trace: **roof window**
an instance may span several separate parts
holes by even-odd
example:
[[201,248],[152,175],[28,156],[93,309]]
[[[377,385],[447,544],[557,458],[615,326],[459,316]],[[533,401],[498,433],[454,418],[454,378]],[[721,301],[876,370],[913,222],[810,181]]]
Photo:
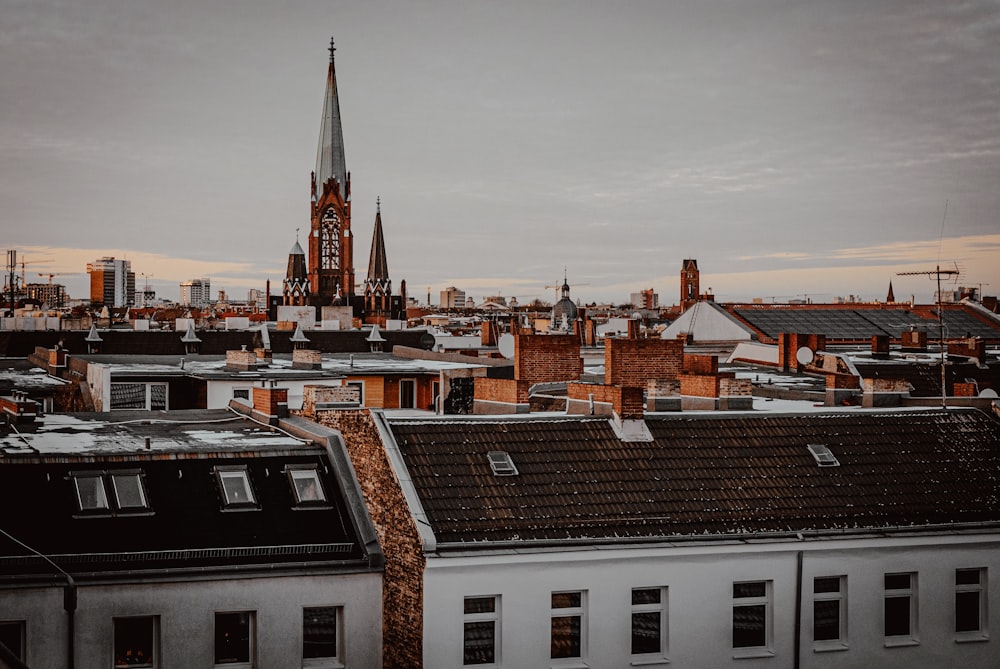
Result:
[[242,509],[246,510],[259,508],[252,488],[246,466],[242,465],[235,466],[215,466],[215,473],[219,487],[224,509],[229,510],[235,510]]
[[518,472],[509,454],[504,451],[488,451],[489,464],[495,476],[510,476],[517,475]]
[[143,474],[141,470],[116,470],[112,471],[91,471],[71,472],[70,477],[73,482],[79,513],[87,515],[110,515],[129,514],[149,512],[150,508],[144,484]]
[[327,497],[316,467],[312,465],[300,466],[288,466],[285,470],[289,477],[293,494],[297,505],[305,507],[327,506]]
[[820,467],[834,467],[841,465],[835,456],[826,445],[820,444],[808,444],[807,448],[814,458]]

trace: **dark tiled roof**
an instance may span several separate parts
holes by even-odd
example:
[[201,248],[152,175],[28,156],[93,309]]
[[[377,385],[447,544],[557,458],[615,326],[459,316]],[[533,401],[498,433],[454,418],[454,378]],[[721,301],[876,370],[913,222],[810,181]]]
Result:
[[[781,531],[832,531],[962,522],[1000,521],[1000,424],[983,412],[965,410],[881,413],[866,412],[782,415],[681,416],[646,420],[655,442],[620,442],[607,421],[588,419],[466,421],[458,420],[418,421],[390,420],[391,428],[439,544],[521,540],[572,540],[738,534]],[[519,475],[493,476],[486,453],[497,450],[510,453]],[[806,446],[811,443],[825,443],[839,460],[840,467],[819,467]]]

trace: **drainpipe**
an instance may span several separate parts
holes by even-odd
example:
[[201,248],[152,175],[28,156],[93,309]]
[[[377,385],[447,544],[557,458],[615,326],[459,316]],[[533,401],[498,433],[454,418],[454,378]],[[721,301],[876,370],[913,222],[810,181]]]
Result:
[[73,578],[68,574],[66,574],[67,583],[64,587],[64,608],[67,613],[68,632],[67,645],[67,665],[68,669],[74,669],[75,663],[75,611],[77,607],[77,587]]
[[796,591],[796,595],[794,637],[794,669],[799,669],[800,665],[801,643],[802,592],[803,558],[803,551],[797,551]]

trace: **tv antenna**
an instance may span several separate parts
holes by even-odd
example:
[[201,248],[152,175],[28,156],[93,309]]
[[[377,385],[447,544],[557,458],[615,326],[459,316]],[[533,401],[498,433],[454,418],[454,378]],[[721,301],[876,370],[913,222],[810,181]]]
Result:
[[956,264],[956,269],[941,269],[941,265],[937,265],[935,270],[902,272],[897,273],[897,276],[906,276],[925,275],[929,278],[936,277],[937,285],[937,306],[939,330],[939,336],[941,356],[941,381],[942,407],[947,409],[946,398],[946,373],[945,369],[946,359],[946,343],[944,337],[944,328],[941,283],[942,276],[957,276],[961,273]]

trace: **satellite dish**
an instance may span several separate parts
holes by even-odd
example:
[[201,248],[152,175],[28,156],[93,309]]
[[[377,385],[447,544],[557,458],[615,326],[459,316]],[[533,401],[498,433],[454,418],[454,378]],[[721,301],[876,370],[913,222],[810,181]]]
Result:
[[998,395],[997,391],[991,388],[986,388],[981,391],[979,395],[980,397],[989,398],[997,398]]
[[807,347],[801,347],[797,350],[796,359],[800,365],[807,365],[813,362],[814,358],[814,354],[812,350]]
[[419,339],[419,345],[422,349],[430,351],[434,349],[436,342],[435,336],[429,333],[424,333]]
[[505,333],[498,339],[498,348],[502,356],[507,359],[513,359],[515,347],[515,339],[513,335],[509,333]]

